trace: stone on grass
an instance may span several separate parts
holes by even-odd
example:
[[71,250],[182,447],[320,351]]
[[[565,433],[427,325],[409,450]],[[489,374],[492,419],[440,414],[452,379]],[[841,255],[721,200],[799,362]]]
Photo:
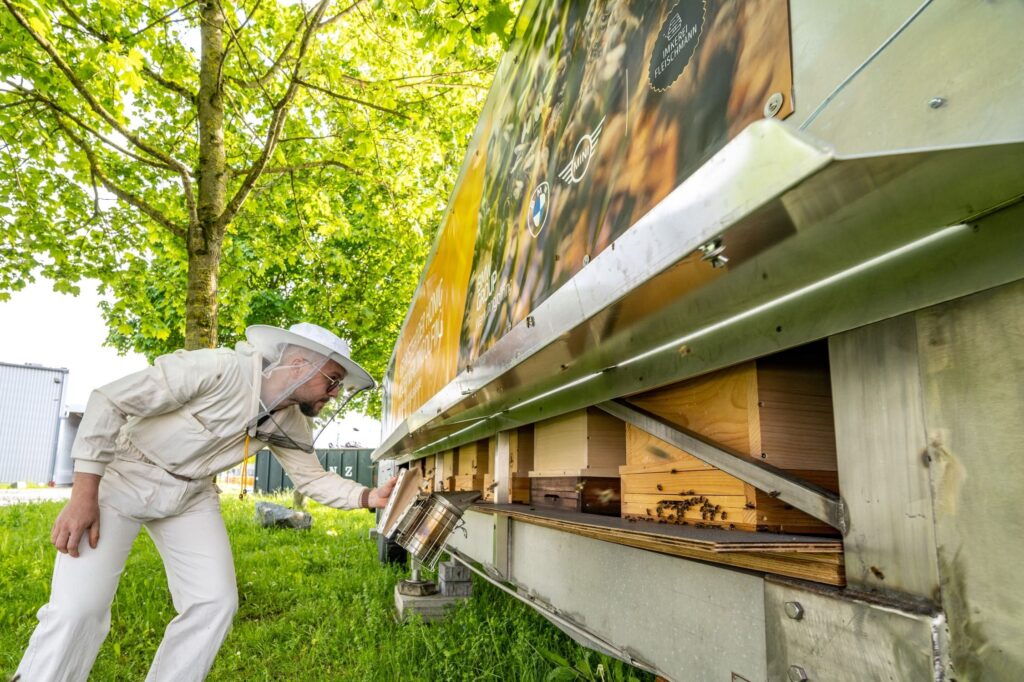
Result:
[[298,529],[310,529],[312,524],[312,516],[307,512],[293,510],[277,504],[266,502],[257,502],[255,506],[257,522],[263,527],[280,527]]

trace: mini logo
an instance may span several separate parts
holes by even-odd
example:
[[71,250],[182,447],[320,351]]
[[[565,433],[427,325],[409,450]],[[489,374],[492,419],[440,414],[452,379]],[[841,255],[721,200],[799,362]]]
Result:
[[568,184],[577,184],[582,180],[589,168],[589,164],[595,153],[605,118],[603,117],[592,132],[582,137],[578,143],[569,162],[559,174],[559,178]]
[[549,183],[545,181],[537,186],[532,196],[529,209],[528,224],[528,230],[533,237],[537,237],[544,227],[549,213],[548,208],[550,189]]

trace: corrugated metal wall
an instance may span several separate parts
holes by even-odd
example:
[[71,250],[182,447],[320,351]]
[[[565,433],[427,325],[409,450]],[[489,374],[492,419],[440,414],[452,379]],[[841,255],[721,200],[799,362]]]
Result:
[[23,482],[47,483],[52,480],[68,370],[29,365],[16,365],[0,363],[0,483]]

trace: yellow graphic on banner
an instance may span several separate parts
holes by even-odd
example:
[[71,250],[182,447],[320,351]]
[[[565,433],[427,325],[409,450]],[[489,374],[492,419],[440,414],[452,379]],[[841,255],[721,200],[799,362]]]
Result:
[[[390,394],[391,401],[386,431],[392,430],[456,376],[459,350],[459,341],[476,236],[486,159],[483,151],[479,147],[471,157],[438,239],[436,250],[413,300],[411,311],[398,343]],[[481,139],[487,139],[489,131],[485,130]]]

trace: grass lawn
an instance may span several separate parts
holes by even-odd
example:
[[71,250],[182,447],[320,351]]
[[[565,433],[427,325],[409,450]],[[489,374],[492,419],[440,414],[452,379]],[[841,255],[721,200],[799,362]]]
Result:
[[[225,495],[221,504],[234,551],[241,605],[233,628],[217,658],[208,680],[574,680],[650,680],[648,675],[580,647],[531,609],[476,577],[473,597],[457,608],[445,622],[428,626],[418,622],[396,624],[393,613],[393,586],[405,572],[378,564],[375,544],[367,538],[374,517],[366,511],[341,512],[310,503],[314,521],[312,531],[264,530],[255,525],[253,501],[242,502]],[[48,542],[50,527],[63,503],[50,502],[0,507],[0,680],[13,672],[36,623],[35,612],[46,600],[55,552]],[[113,605],[111,632],[100,651],[91,680],[143,680],[164,628],[174,614],[161,561],[148,534],[141,532],[130,557]]]

